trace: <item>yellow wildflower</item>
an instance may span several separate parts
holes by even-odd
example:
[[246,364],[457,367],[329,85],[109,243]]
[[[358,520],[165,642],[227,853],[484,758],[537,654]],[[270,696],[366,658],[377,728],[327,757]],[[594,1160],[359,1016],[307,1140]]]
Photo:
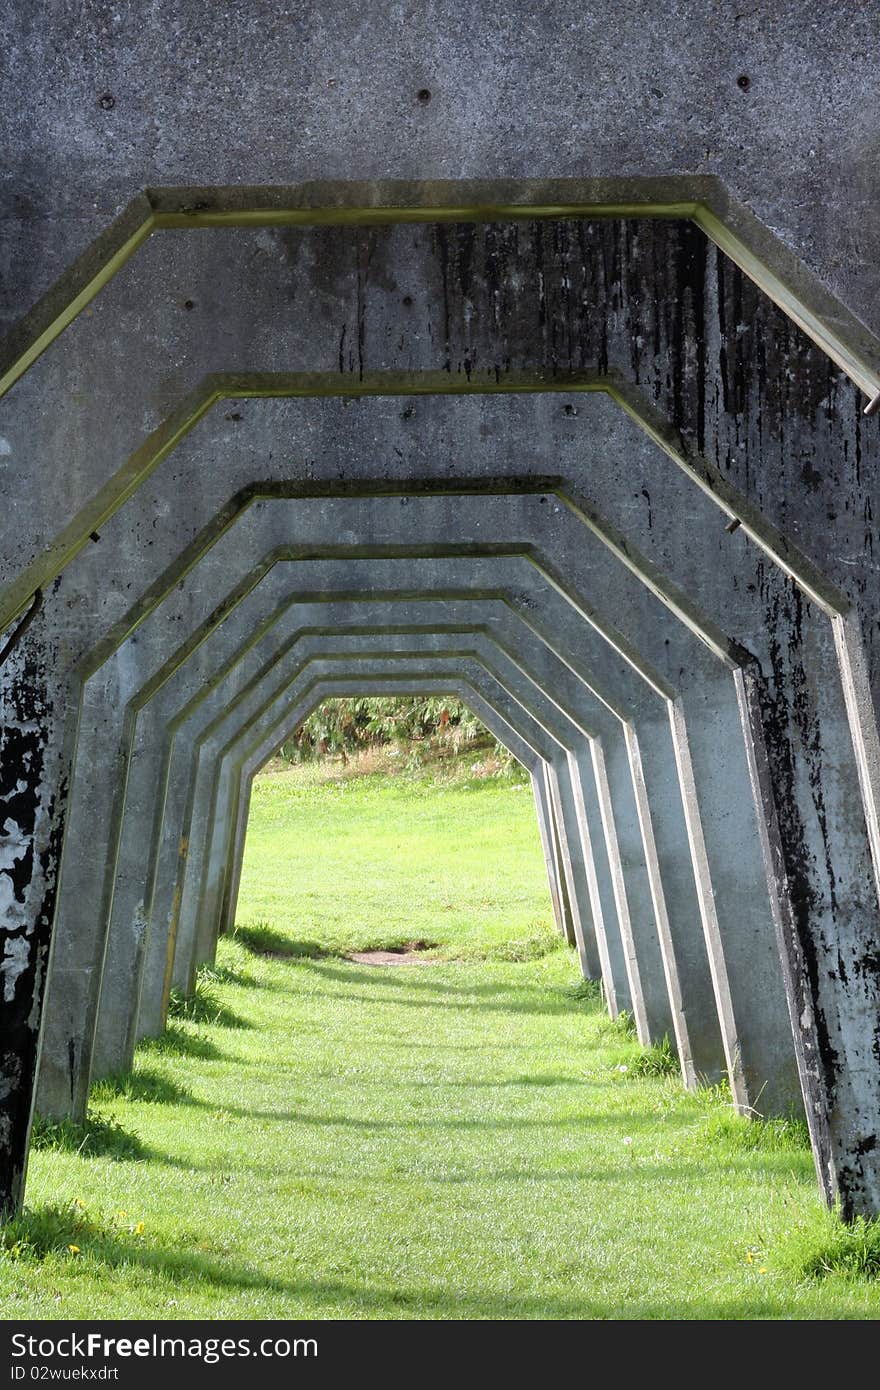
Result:
[[80,1252],[80,1247],[74,1244],[69,1244],[67,1248],[71,1254],[77,1255],[82,1252]]

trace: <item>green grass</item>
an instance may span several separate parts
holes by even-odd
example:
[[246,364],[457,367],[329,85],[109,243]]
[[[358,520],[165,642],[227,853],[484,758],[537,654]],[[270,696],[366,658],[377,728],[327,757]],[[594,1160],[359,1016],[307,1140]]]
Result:
[[[528,789],[500,780],[478,782],[445,769],[430,775],[325,784],[306,774],[270,776],[257,785],[238,939],[222,942],[217,967],[203,973],[194,1001],[179,1000],[166,1037],[140,1049],[134,1073],[96,1086],[85,1127],[41,1125],[32,1156],[27,1210],[0,1238],[0,1305],[6,1318],[875,1318],[880,1312],[880,1242],[876,1226],[845,1227],[820,1206],[802,1125],[752,1124],[733,1115],[723,1089],[689,1097],[669,1069],[669,1048],[642,1049],[626,1024],[604,1018],[596,987],[579,981],[572,955],[553,935]],[[420,939],[438,942],[438,964],[376,969],[346,961],[343,950]]]
[[264,776],[255,783],[247,854],[242,878],[238,917],[244,928],[282,930],[291,942],[338,952],[396,947],[414,939],[441,943],[446,953],[486,956],[502,949],[534,951],[534,942],[546,942],[547,897],[534,820],[531,787],[525,778],[482,778],[468,775],[476,755],[420,773],[390,778],[382,773],[329,780],[319,766]]

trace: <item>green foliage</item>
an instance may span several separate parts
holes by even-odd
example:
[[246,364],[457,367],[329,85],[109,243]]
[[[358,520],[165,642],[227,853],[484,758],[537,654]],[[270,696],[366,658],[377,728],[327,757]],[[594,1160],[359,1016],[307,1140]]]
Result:
[[745,1153],[810,1154],[809,1134],[805,1121],[800,1118],[773,1117],[766,1119],[741,1115],[734,1108],[726,1085],[704,1095],[705,1118],[692,1140],[695,1151],[709,1153],[713,1148],[723,1147],[726,1152]]
[[633,1039],[637,1038],[637,1032],[634,1018],[628,1010],[620,1010],[615,1019],[605,1014],[598,1022],[598,1028],[603,1038],[610,1039],[616,1038]]
[[592,1012],[604,1008],[602,986],[600,981],[580,978],[572,984],[567,986],[565,991],[568,997],[574,1000],[588,1004]]
[[[60,1272],[70,1269],[80,1258],[113,1264],[126,1259],[126,1245],[137,1247],[144,1237],[145,1223],[132,1218],[126,1210],[117,1210],[107,1213],[90,1211],[82,1198],[78,1197],[66,1203],[54,1201],[25,1207],[17,1217],[0,1228],[0,1263],[46,1264]],[[57,1303],[60,1296],[57,1292],[53,1296]]]
[[78,1255],[85,1242],[105,1233],[103,1227],[90,1217],[81,1201],[74,1200],[66,1204],[48,1203],[37,1209],[25,1208],[21,1215],[0,1229],[0,1258],[11,1261],[23,1261],[40,1260],[51,1254]]
[[410,756],[416,759],[424,749],[442,745],[454,752],[480,738],[488,745],[497,748],[506,760],[507,754],[496,745],[481,723],[461,701],[449,698],[427,697],[355,697],[329,700],[318,706],[293,737],[278,750],[285,761],[298,762],[326,754],[347,754],[367,748],[395,744],[410,745]]

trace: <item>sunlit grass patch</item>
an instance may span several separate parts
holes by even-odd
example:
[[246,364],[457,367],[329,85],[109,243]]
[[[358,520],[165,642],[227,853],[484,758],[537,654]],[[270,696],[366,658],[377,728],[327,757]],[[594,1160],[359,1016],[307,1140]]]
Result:
[[802,1215],[797,1216],[792,1230],[767,1257],[774,1267],[790,1275],[821,1281],[837,1278],[847,1281],[877,1280],[880,1276],[880,1220],[868,1221],[860,1217],[849,1223],[844,1222],[836,1211],[821,1210],[811,1213],[806,1220]]
[[502,939],[485,943],[471,942],[441,946],[436,952],[441,958],[464,961],[484,961],[493,960],[515,962],[524,962],[536,960],[566,949],[565,943],[556,930],[544,919],[525,925],[517,935],[507,940]]
[[768,1118],[742,1116],[736,1112],[732,1103],[728,1086],[723,1084],[703,1093],[704,1119],[693,1140],[695,1152],[703,1151],[708,1154],[721,1147],[728,1153],[766,1153],[810,1155],[809,1135],[805,1121],[801,1118],[772,1117]]

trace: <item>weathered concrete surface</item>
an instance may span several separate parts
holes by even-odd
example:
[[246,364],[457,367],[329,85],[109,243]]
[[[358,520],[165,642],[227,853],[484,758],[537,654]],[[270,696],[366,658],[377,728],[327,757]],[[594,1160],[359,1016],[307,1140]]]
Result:
[[[547,875],[548,888],[553,916],[559,934],[572,946],[576,945],[575,931],[568,898],[563,886],[563,871],[558,849],[558,830],[549,789],[542,764],[528,760],[522,764],[529,773],[541,846]],[[237,860],[233,865],[233,873],[240,873],[241,863]],[[507,749],[512,756],[516,757],[512,749]]]
[[869,252],[878,235],[875,164],[876,119],[870,104],[879,21],[870,7],[842,8],[824,0],[805,11],[790,0],[740,11],[706,0],[675,6],[619,0],[610,24],[606,5],[559,0],[544,8],[492,1],[462,24],[459,7],[440,0],[418,7],[368,5],[355,10],[338,0],[320,6],[229,3],[221,8],[108,7],[100,0],[60,4],[40,13],[4,0],[6,170],[2,279],[7,321],[21,314],[138,189],[149,185],[282,184],[305,179],[387,179],[537,178],[715,174],[858,314],[880,330],[875,258]]

